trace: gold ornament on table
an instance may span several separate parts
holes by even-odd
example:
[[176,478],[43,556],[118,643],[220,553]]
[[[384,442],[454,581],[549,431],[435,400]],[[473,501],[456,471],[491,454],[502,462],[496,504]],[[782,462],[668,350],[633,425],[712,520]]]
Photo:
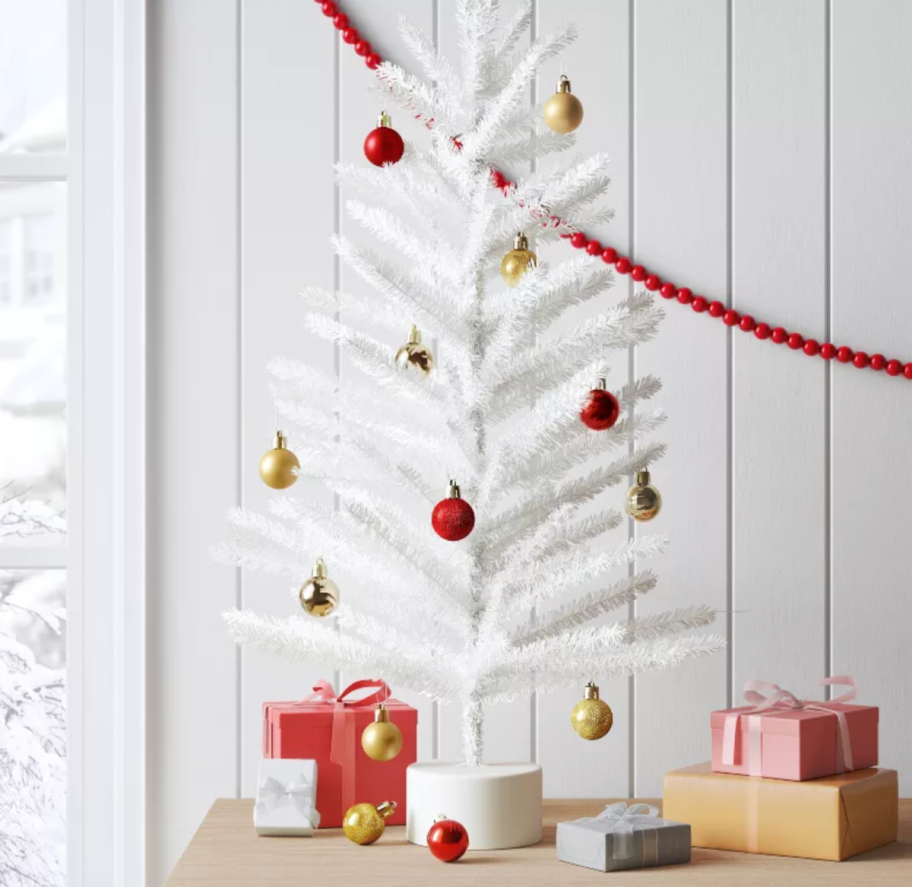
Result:
[[413,324],[410,330],[408,342],[399,349],[395,357],[395,364],[400,370],[416,372],[423,376],[427,376],[434,367],[434,359],[431,350],[421,342],[421,331]]
[[337,585],[328,578],[328,571],[322,558],[317,558],[313,568],[313,575],[300,587],[299,598],[302,608],[310,615],[316,617],[325,617],[332,613],[340,601],[340,593]]
[[501,263],[501,275],[506,284],[511,288],[518,285],[526,271],[536,267],[538,262],[536,254],[529,249],[528,239],[523,232],[519,232],[514,241],[514,248],[506,254]]
[[274,489],[286,489],[295,483],[299,476],[294,472],[301,467],[299,461],[294,453],[287,448],[287,437],[282,430],[277,430],[274,440],[274,447],[263,456],[259,464],[259,472],[262,480],[270,487]]
[[584,113],[582,103],[571,91],[570,79],[562,73],[556,87],[556,92],[546,102],[544,106],[544,119],[547,126],[553,131],[560,134],[569,134],[578,128],[582,122]]
[[628,491],[625,502],[625,507],[629,516],[638,521],[644,522],[652,520],[659,514],[662,506],[662,498],[657,488],[650,483],[650,474],[648,470],[641,470],[636,473],[636,482]]
[[611,729],[613,722],[613,715],[609,705],[599,698],[599,688],[591,681],[585,686],[584,697],[574,708],[571,714],[571,724],[575,732],[585,740],[595,740],[603,738]]
[[373,843],[381,837],[385,828],[385,820],[395,812],[397,805],[395,801],[386,801],[377,806],[369,803],[356,804],[348,810],[343,818],[343,830],[346,837],[353,842],[360,845],[367,845]]
[[361,744],[364,751],[372,760],[386,762],[395,758],[401,750],[404,739],[398,726],[390,721],[388,709],[381,703],[375,713],[375,720],[364,729],[361,738]]

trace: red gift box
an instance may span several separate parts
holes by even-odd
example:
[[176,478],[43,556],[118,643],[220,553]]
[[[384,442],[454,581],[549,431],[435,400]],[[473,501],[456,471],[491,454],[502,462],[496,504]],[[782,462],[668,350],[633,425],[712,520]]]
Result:
[[[417,760],[417,709],[389,697],[390,691],[385,682],[378,680],[362,680],[352,684],[337,696],[331,684],[321,680],[315,687],[312,695],[298,702],[264,702],[264,734],[263,757],[316,759],[318,772],[316,806],[321,818],[320,828],[341,827],[344,813],[354,804],[364,802],[376,804],[388,800],[397,802],[397,810],[386,820],[389,825],[405,824],[407,807],[406,768]],[[361,748],[361,734],[374,719],[375,708],[381,701],[388,709],[391,721],[400,729],[403,739],[401,751],[393,760],[385,762],[373,761]],[[366,698],[351,700],[350,694],[368,688],[377,690]]]

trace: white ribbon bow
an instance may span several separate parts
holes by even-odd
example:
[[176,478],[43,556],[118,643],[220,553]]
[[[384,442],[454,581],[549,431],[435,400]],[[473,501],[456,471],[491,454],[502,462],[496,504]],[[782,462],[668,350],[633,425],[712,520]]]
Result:
[[301,774],[297,780],[284,785],[274,777],[266,777],[258,789],[256,804],[269,813],[288,802],[317,829],[319,823],[319,814],[315,808],[315,789]]
[[634,854],[634,843],[633,836],[636,831],[643,833],[643,866],[656,865],[658,860],[656,827],[663,822],[658,816],[658,807],[640,803],[628,806],[624,801],[610,804],[597,816],[582,818],[580,822],[605,822],[611,825],[607,833],[615,835],[612,848],[612,859],[630,859]]

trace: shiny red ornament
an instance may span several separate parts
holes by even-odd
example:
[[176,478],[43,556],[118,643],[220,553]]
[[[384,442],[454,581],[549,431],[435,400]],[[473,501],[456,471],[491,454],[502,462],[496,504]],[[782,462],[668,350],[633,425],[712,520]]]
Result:
[[900,375],[903,369],[901,361],[893,359],[886,364],[886,371],[889,376],[894,377]]
[[615,264],[615,267],[618,272],[622,274],[626,274],[630,272],[631,268],[631,264],[629,260],[625,257],[619,257]]
[[782,327],[777,327],[772,330],[771,337],[772,341],[776,344],[782,344],[786,342],[788,338],[788,332]]
[[661,296],[666,299],[670,299],[675,298],[677,294],[677,290],[674,284],[667,282],[661,286],[660,293]]
[[596,431],[607,430],[614,426],[620,414],[620,403],[614,394],[606,389],[604,379],[600,379],[596,388],[591,390],[587,401],[580,412],[580,418],[584,425],[590,429]]
[[364,57],[370,54],[372,50],[370,42],[362,38],[357,41],[354,48],[357,55]]
[[792,333],[788,336],[787,343],[789,348],[793,350],[797,350],[802,348],[804,344],[804,339],[802,335],[798,333]]
[[571,244],[574,248],[581,249],[587,245],[587,239],[584,233],[577,231],[571,236],[570,240]]
[[656,275],[649,275],[645,281],[645,286],[648,291],[658,291],[662,284],[661,279]]
[[867,367],[870,363],[870,359],[865,352],[856,352],[852,361],[855,367],[862,369]]
[[726,326],[734,326],[738,324],[740,320],[740,315],[735,309],[728,309],[723,316],[723,321]]
[[698,313],[702,313],[707,310],[708,304],[706,298],[698,295],[699,296],[692,297],[691,306],[692,310]]
[[615,249],[609,247],[604,249],[601,255],[602,261],[606,264],[610,265],[615,263],[618,257],[618,255]]
[[647,276],[647,272],[644,266],[640,265],[634,265],[631,270],[631,278],[637,282],[641,282],[645,280]]
[[602,250],[601,244],[596,240],[591,240],[586,244],[585,249],[586,253],[591,256],[597,256],[601,254]]
[[819,344],[816,339],[811,338],[804,342],[803,350],[806,355],[811,356],[817,355],[821,349]]
[[753,331],[755,329],[756,323],[752,315],[743,315],[739,322],[739,327],[742,331],[749,332]]
[[[694,300],[694,296],[691,289],[687,287],[682,287],[677,292],[677,301],[681,304],[691,304]],[[703,303],[705,303],[705,299],[703,299]],[[699,298],[703,297],[696,297]]]
[[711,317],[718,318],[723,316],[726,310],[724,304],[720,301],[713,301],[709,303],[708,312]]
[[387,163],[393,164],[400,160],[404,152],[404,143],[399,133],[390,126],[390,118],[384,112],[380,115],[379,126],[370,132],[364,142],[364,153],[368,160],[376,166],[382,166]]
[[350,23],[349,17],[343,13],[337,13],[333,19],[333,24],[335,28],[341,31],[349,27]]
[[821,357],[826,360],[832,360],[836,355],[836,347],[831,343],[827,342],[822,345],[820,351]]
[[848,363],[852,361],[854,357],[854,352],[849,346],[843,346],[838,349],[836,356],[837,360],[841,363]]
[[378,68],[382,61],[381,57],[376,52],[372,52],[365,58],[365,62],[368,68],[372,70],[376,70]]
[[332,0],[326,0],[322,4],[322,10],[324,15],[331,18],[335,17],[338,12],[337,4]]
[[448,497],[437,503],[433,510],[431,520],[434,531],[442,538],[448,541],[459,541],[465,538],[471,533],[475,523],[475,515],[471,505],[461,498],[458,485],[451,479],[448,491]]
[[428,833],[427,838],[428,847],[433,855],[438,859],[445,862],[453,862],[461,858],[469,848],[469,836],[464,826],[459,822],[449,819],[444,816],[438,816]]
[[884,369],[887,365],[886,358],[881,354],[878,353],[871,356],[871,360],[870,365],[873,370],[880,371]]
[[343,42],[347,44],[355,44],[360,38],[359,32],[354,27],[349,27],[344,29],[341,34]]

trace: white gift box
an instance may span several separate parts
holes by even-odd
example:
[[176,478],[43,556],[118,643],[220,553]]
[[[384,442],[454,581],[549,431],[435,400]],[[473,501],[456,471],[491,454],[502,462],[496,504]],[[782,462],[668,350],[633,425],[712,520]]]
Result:
[[312,836],[315,829],[319,827],[320,815],[315,806],[317,783],[317,764],[315,760],[303,759],[262,759],[259,766],[256,797],[253,816],[256,833],[260,836]]

